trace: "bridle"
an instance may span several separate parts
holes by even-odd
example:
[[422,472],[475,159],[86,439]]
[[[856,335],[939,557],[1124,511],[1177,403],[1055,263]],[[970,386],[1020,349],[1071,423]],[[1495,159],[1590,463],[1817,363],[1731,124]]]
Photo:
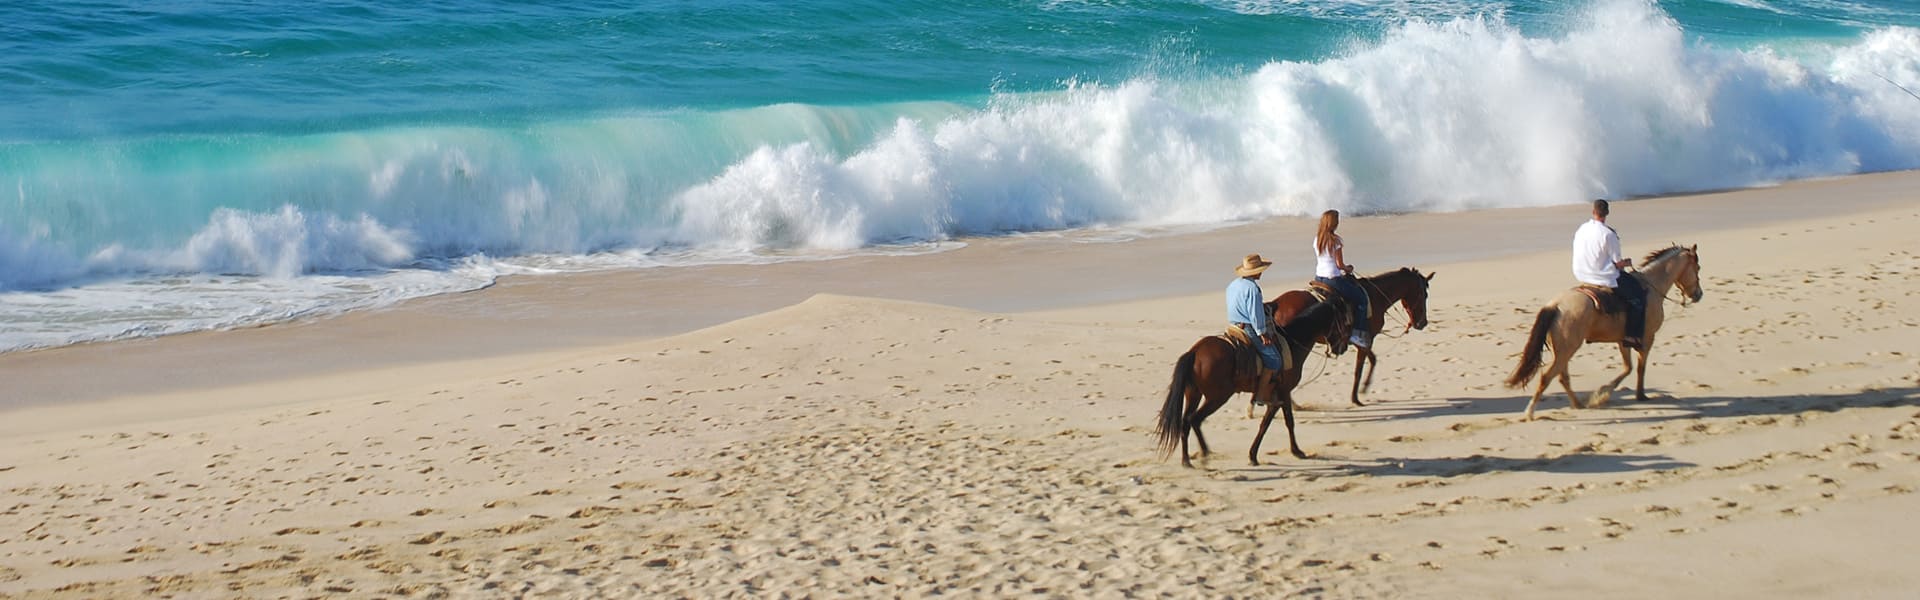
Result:
[[1673,280],[1674,284],[1665,298],[1675,302],[1684,307],[1696,301],[1703,295],[1697,275],[1698,263],[1698,256],[1690,249],[1682,248],[1680,251],[1686,254],[1691,263],[1690,267],[1696,271],[1695,280],[1690,290],[1681,289],[1680,297],[1676,299],[1671,294],[1673,289],[1689,287],[1682,284],[1682,278],[1677,276]]
[[[1394,319],[1404,324],[1401,334],[1393,335],[1385,335],[1383,331],[1379,334],[1391,339],[1397,339],[1409,333],[1414,325],[1411,314],[1410,313]],[[1389,298],[1389,295],[1369,278],[1354,277],[1360,282],[1370,288],[1384,298]],[[1392,317],[1394,309],[1398,308],[1404,313],[1408,312],[1400,305],[1405,302],[1404,298],[1399,301],[1390,303],[1387,309],[1383,311],[1383,317]],[[1428,285],[1424,278],[1420,278],[1423,289]],[[1416,270],[1416,277],[1419,278]]]

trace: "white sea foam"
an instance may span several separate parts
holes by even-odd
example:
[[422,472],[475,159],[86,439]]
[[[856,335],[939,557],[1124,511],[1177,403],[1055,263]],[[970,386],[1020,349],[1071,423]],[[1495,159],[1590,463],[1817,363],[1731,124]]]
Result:
[[1830,64],[1803,64],[1764,51],[1727,51],[1693,45],[1671,20],[1644,2],[1601,3],[1558,39],[1527,38],[1496,18],[1411,23],[1340,58],[1317,63],[1273,63],[1242,79],[1199,82],[1142,78],[1111,86],[1079,85],[1057,94],[1003,98],[990,110],[933,123],[903,121],[868,147],[844,158],[808,143],[762,148],[713,179],[673,198],[682,215],[673,240],[742,248],[801,246],[842,248],[891,239],[932,239],[983,232],[1057,229],[1102,224],[1179,224],[1305,214],[1332,207],[1361,212],[1444,211],[1759,185],[1790,179],[1920,166],[1920,139],[1906,134],[1920,117],[1920,103],[1894,86],[1920,82],[1914,29],[1887,29],[1833,53]]
[[435,269],[403,269],[352,275],[312,275],[292,278],[208,275],[152,276],[98,281],[74,288],[0,293],[0,352],[246,326],[331,315],[354,310],[382,307],[410,298],[478,289],[491,284],[500,272],[481,257]]

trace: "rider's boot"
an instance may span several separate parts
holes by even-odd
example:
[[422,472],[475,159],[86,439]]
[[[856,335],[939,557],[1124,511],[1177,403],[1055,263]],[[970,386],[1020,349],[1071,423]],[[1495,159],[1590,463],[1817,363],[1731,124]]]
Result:
[[1263,369],[1257,378],[1252,403],[1257,406],[1268,406],[1276,393],[1278,385],[1277,379],[1281,371]]

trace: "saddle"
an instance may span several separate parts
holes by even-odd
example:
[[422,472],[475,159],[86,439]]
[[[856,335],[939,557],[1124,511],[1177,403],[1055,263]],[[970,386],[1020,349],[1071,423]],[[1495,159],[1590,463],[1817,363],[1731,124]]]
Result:
[[[1593,303],[1596,309],[1605,314],[1620,314],[1625,313],[1628,307],[1626,300],[1617,293],[1616,289],[1598,285],[1582,283],[1574,288],[1588,297]],[[1620,275],[1624,277],[1634,277],[1639,278],[1639,274],[1628,272]],[[1640,280],[1642,287],[1645,288],[1644,280]]]
[[1308,292],[1315,297],[1317,301],[1322,302],[1332,301],[1344,304],[1346,301],[1346,297],[1330,285],[1316,279],[1308,281],[1307,286]]
[[1340,307],[1340,321],[1351,327],[1374,327],[1365,323],[1347,323],[1346,313],[1354,311],[1354,304],[1341,292],[1317,279],[1308,279],[1308,294],[1313,294],[1314,302],[1332,302],[1332,306]]
[[[1238,327],[1230,324],[1223,334],[1216,336],[1226,341],[1233,350],[1235,371],[1234,385],[1237,391],[1252,392],[1260,378],[1270,376],[1272,371],[1265,368],[1259,356],[1257,341],[1252,339]],[[1281,355],[1282,370],[1292,363],[1290,344],[1282,343],[1276,345]]]

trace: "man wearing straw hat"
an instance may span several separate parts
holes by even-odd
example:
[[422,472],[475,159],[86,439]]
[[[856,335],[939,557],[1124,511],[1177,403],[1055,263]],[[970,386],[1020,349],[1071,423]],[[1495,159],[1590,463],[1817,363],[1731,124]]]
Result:
[[[1257,349],[1262,365],[1266,370],[1276,373],[1282,369],[1282,359],[1270,314],[1265,309],[1263,292],[1257,283],[1263,273],[1271,264],[1256,253],[1247,255],[1235,270],[1237,277],[1227,286],[1226,303],[1229,326],[1239,328]],[[1265,405],[1267,396],[1271,394],[1272,376],[1261,376],[1257,382],[1253,403]]]

